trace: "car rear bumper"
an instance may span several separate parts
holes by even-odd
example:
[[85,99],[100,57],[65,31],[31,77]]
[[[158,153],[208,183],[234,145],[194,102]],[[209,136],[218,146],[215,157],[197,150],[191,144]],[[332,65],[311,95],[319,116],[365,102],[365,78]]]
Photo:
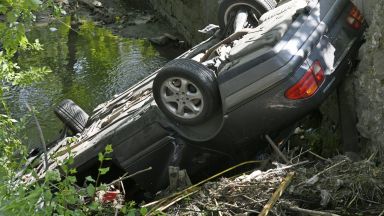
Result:
[[[360,31],[358,37],[352,40],[341,55],[339,59],[334,62],[334,68],[329,68],[325,62],[327,57],[322,50],[330,44],[326,37],[322,37],[318,44],[320,47],[309,54],[303,65],[290,76],[250,100],[246,103],[229,113],[228,112],[226,123],[223,129],[219,135],[220,139],[234,141],[241,138],[270,133],[278,130],[290,125],[316,108],[323,102],[342,80],[345,75],[352,67],[359,49],[363,41],[363,30]],[[285,97],[285,91],[297,83],[310,66],[316,59],[320,61],[326,72],[325,80],[313,96],[305,99],[295,100],[290,100]],[[240,137],[233,135],[240,135]]]

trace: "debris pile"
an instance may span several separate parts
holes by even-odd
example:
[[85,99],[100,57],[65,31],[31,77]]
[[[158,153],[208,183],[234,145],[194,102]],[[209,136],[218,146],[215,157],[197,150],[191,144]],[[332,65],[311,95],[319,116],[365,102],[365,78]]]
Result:
[[[358,162],[353,162],[344,156],[338,156],[330,160],[324,161],[302,162],[292,165],[275,164],[277,168],[264,171],[257,170],[252,173],[230,178],[223,178],[217,182],[209,182],[203,185],[187,198],[183,198],[180,202],[174,202],[167,210],[167,214],[174,215],[198,215],[202,214],[233,215],[244,214],[277,215],[384,215],[384,170],[382,166],[374,163],[372,158]],[[184,192],[179,195],[186,197]]]

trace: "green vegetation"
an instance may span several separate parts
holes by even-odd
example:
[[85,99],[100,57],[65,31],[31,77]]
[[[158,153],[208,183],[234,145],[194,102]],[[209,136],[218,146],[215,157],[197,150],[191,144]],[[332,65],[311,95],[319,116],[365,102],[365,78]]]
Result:
[[[25,177],[29,179],[37,178],[37,174],[27,167],[23,167],[26,163],[28,150],[19,137],[19,131],[23,125],[12,117],[6,102],[5,96],[13,87],[30,85],[35,82],[43,80],[46,75],[52,71],[44,65],[40,65],[33,67],[26,64],[18,64],[24,54],[37,54],[44,48],[36,38],[32,43],[26,35],[26,30],[31,28],[36,18],[35,14],[41,10],[50,9],[55,15],[62,11],[49,1],[42,2],[38,0],[0,0],[0,77],[1,81],[0,86],[0,195],[0,215],[106,215],[120,213],[126,215],[146,214],[147,209],[134,209],[135,203],[129,202],[117,209],[105,204],[97,198],[97,192],[106,191],[108,186],[99,182],[99,177],[108,173],[109,167],[103,167],[103,161],[112,160],[108,156],[113,152],[112,147],[108,145],[103,153],[99,154],[99,171],[96,180],[91,177],[86,177],[85,187],[78,187],[75,175],[77,170],[69,168],[74,159],[71,155],[58,170],[48,170],[44,178],[38,181],[31,181],[27,184],[24,183]],[[106,41],[104,45],[108,44],[108,40],[113,39],[112,35],[105,36],[98,41]],[[97,58],[103,60],[102,50],[95,50],[95,55],[101,55]],[[91,27],[84,26],[80,31],[94,31]],[[22,170],[30,175],[22,177],[18,174]],[[69,31],[66,27],[59,31]],[[103,51],[111,50],[104,47]],[[66,22],[71,22],[67,17]],[[108,58],[103,61],[108,62]]]

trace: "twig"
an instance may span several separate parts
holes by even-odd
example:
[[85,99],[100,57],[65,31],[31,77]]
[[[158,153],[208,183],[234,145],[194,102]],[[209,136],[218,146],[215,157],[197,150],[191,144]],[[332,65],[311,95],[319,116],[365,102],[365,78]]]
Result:
[[376,150],[367,160],[367,162],[369,162],[376,156],[377,152]]
[[267,174],[278,172],[284,170],[289,169],[293,167],[299,166],[310,162],[307,160],[305,161],[304,161],[294,164],[286,166],[279,168],[273,169],[266,171],[266,175]]
[[124,175],[117,179],[106,185],[107,187],[113,185],[118,182],[120,182],[133,177],[135,176],[151,170],[152,170],[152,167],[149,167],[145,169],[134,173],[128,176],[126,175],[129,173],[125,173]]
[[378,215],[380,216],[384,216],[384,210]]
[[219,206],[217,201],[214,197],[214,201],[216,206],[217,207],[219,216],[223,216],[222,212],[219,210]]
[[[235,166],[229,168],[206,179],[179,192],[173,194],[167,197],[147,204],[142,206],[143,207],[148,207],[156,205],[154,206],[148,214],[150,215],[151,214],[155,211],[160,209],[164,210],[170,206],[172,205],[165,204],[170,202],[173,204],[182,199],[178,199],[177,197],[181,197],[186,198],[185,194],[191,195],[190,194],[190,192],[196,190],[196,188],[204,184],[209,181],[218,177],[228,172],[237,168],[245,165],[259,163],[263,161],[247,161],[242,163]],[[161,207],[166,205],[166,208]],[[174,201],[177,200],[176,202]]]
[[197,192],[199,188],[194,188],[194,189],[187,193],[182,196],[176,197],[170,202],[166,205],[158,208],[157,210],[156,208],[156,211],[160,211],[161,212],[165,210],[179,201]]
[[348,208],[351,206],[356,199],[358,195],[357,193],[354,197],[349,203],[347,207]]
[[290,164],[292,164],[287,158],[280,150],[275,143],[270,137],[269,135],[265,135],[265,137],[276,153],[283,159],[285,163]]
[[222,203],[225,205],[229,207],[235,208],[246,212],[259,214],[260,212],[254,210],[246,209],[245,208],[234,205],[227,203]]
[[309,151],[307,152],[318,158],[325,161],[330,162],[332,161],[329,159],[327,159],[311,151]]
[[257,201],[256,200],[251,198],[246,195],[240,195],[243,197],[253,202],[257,203]]
[[340,162],[333,165],[326,169],[322,171],[315,175],[319,175],[318,176],[336,167],[340,165],[345,162],[347,161],[345,160],[344,160],[340,161]]
[[31,112],[34,119],[35,123],[37,127],[40,138],[40,139],[42,143],[44,154],[44,161],[45,171],[49,170],[48,169],[48,162],[47,149],[44,136],[40,125],[36,116],[34,112],[31,108],[27,102],[25,103],[27,108],[28,109],[30,113]]
[[59,19],[54,19],[59,22],[71,30],[79,35],[81,35],[80,32],[79,32],[66,23],[65,23]]
[[305,154],[310,151],[309,149],[303,152],[302,151],[302,147],[300,151],[300,153],[296,156],[294,157],[289,161],[293,162],[293,159],[294,161],[297,157],[299,160],[300,156],[301,156]]
[[[312,179],[316,177],[317,176],[319,176],[332,169],[340,165],[345,162],[347,161],[345,160],[343,160],[329,167],[318,173],[314,175],[310,178],[308,179]],[[300,183],[296,186],[300,186],[306,183],[306,181],[304,181]]]
[[260,214],[257,216],[267,216],[269,212],[273,206],[281,196],[284,192],[285,190],[291,182],[293,178],[294,174],[294,172],[290,172],[277,189],[273,194],[269,201],[267,203],[264,207]]
[[341,215],[326,212],[311,210],[301,208],[297,207],[288,207],[290,210],[298,212],[307,214],[311,215],[324,216],[339,216]]

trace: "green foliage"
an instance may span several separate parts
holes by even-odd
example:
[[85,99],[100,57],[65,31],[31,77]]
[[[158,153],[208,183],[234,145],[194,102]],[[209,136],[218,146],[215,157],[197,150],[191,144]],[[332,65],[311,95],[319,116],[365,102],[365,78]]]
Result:
[[[1,47],[0,56],[0,162],[0,215],[109,215],[115,213],[115,209],[104,205],[96,199],[97,191],[105,190],[108,186],[99,183],[99,177],[109,172],[109,167],[103,167],[103,162],[111,160],[110,155],[113,151],[112,146],[108,145],[103,153],[99,154],[100,167],[97,181],[90,176],[86,178],[85,187],[77,187],[76,170],[70,167],[75,160],[70,152],[69,144],[76,141],[75,139],[69,140],[67,149],[69,156],[59,169],[50,170],[45,173],[44,179],[37,180],[38,176],[34,171],[24,166],[27,160],[27,147],[23,145],[18,137],[18,132],[21,126],[18,121],[12,118],[3,97],[4,93],[9,90],[9,86],[27,86],[34,82],[42,80],[46,74],[50,72],[49,68],[43,66],[22,68],[17,63],[17,53],[21,51],[31,53],[41,51],[43,48],[38,39],[31,43],[25,34],[35,20],[35,13],[42,9],[50,7],[54,14],[66,14],[63,10],[49,1],[42,2],[38,0],[0,0],[0,43]],[[133,202],[129,202],[119,210],[124,214],[146,214],[146,209],[136,210]],[[29,174],[22,177],[17,174],[21,171]],[[29,179],[28,183],[23,182]]]
[[[43,49],[38,39],[31,43],[26,36],[26,31],[36,19],[34,13],[43,8],[43,4],[37,0],[2,0],[0,3],[0,15],[3,15],[5,20],[0,23],[0,43],[3,51],[0,51],[0,76],[1,80],[17,85],[24,85],[29,84],[35,81],[41,80],[44,75],[51,71],[47,68],[20,68],[17,63],[13,63],[14,55],[19,51],[34,50],[38,51]],[[3,85],[0,89],[4,90]]]

